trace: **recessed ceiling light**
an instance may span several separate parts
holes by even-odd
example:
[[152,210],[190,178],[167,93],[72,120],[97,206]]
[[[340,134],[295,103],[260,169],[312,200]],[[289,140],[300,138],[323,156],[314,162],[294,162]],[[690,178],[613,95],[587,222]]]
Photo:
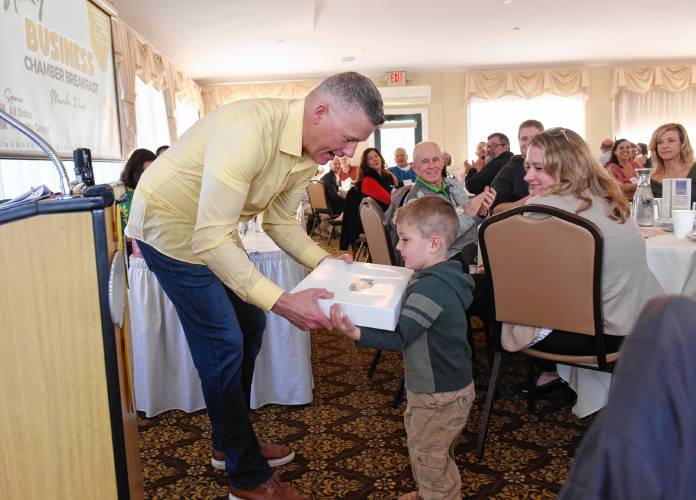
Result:
[[519,27],[514,27],[513,26],[512,31],[519,31],[522,29]]
[[505,5],[511,4],[512,2],[512,0],[501,0],[501,3]]
[[361,47],[362,48],[358,48],[357,47],[356,52],[360,53],[364,52],[365,49]]
[[284,40],[277,40],[276,42],[277,44],[281,44],[284,43]]
[[592,38],[588,36],[589,37],[585,37],[584,40],[585,43],[590,43],[592,40]]
[[341,61],[346,62],[351,62],[355,61],[356,58],[352,56],[346,56],[342,58],[341,57]]

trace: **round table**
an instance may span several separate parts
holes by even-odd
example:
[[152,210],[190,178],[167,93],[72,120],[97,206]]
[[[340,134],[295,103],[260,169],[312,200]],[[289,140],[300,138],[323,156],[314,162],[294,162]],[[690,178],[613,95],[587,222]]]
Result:
[[648,236],[646,240],[646,250],[648,265],[666,293],[673,294],[683,294],[696,299],[696,241],[689,239],[678,239],[671,233],[665,233],[654,236]]
[[[191,413],[205,407],[199,380],[175,309],[142,259],[131,257],[128,273],[130,310],[136,408],[150,417],[175,408]],[[281,317],[269,312],[261,350],[257,357],[251,391],[251,409],[274,403],[289,405],[305,404],[312,401],[313,380],[311,366],[310,336]],[[289,292],[306,276],[306,269],[297,263],[275,245],[265,233],[250,231],[242,238],[249,257],[261,273]]]
[[[696,299],[696,241],[689,239],[678,239],[671,233],[658,228],[641,228],[641,233],[645,236],[647,264],[666,294],[681,294]],[[557,365],[557,370],[559,374],[577,394],[577,401],[572,410],[580,419],[597,411],[606,405],[611,379],[611,374],[592,370],[581,369],[564,365]]]

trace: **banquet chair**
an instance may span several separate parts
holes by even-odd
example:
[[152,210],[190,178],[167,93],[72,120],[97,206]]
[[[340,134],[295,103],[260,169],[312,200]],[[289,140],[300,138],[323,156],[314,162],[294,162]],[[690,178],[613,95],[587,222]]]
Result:
[[322,222],[327,222],[331,228],[326,243],[328,245],[335,232],[335,226],[342,226],[342,221],[336,220],[337,214],[333,214],[326,198],[325,185],[318,181],[314,180],[307,185],[307,191],[312,212],[313,218],[309,235],[313,235],[315,228]]
[[[590,356],[574,356],[557,354],[536,350],[532,347],[518,351],[530,357],[567,365],[612,373],[619,352],[607,353],[604,335],[601,288],[603,253],[603,236],[595,224],[572,213],[546,206],[527,205],[503,212],[484,221],[479,230],[479,239],[485,268],[490,277],[495,322],[488,331],[488,342],[494,352],[486,399],[478,434],[476,453],[478,459],[482,459],[503,352],[501,341],[501,326],[502,322],[520,325],[541,326],[576,334],[594,336],[595,354]],[[534,411],[535,378],[532,364],[529,362],[528,379],[529,410]]]
[[376,264],[389,265],[393,265],[396,261],[396,254],[389,235],[389,230],[386,218],[383,211],[376,201],[373,198],[367,197],[361,201],[360,208],[360,217],[366,239],[371,262]]
[[[389,230],[386,218],[382,209],[373,198],[365,197],[360,204],[360,216],[366,240],[371,262],[375,264],[390,265],[394,265],[395,259],[395,250],[389,237]],[[393,408],[397,408],[400,402],[403,397],[405,385],[405,380],[402,376],[397,393],[392,403]],[[381,350],[377,350],[368,370],[368,378],[372,377],[381,356]]]

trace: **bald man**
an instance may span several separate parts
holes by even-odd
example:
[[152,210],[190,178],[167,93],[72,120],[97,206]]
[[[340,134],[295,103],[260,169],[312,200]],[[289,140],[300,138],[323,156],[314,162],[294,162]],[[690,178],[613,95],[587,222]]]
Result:
[[415,182],[416,178],[416,174],[409,164],[408,161],[408,154],[404,148],[397,148],[394,153],[394,157],[396,165],[389,168],[389,171],[393,173],[397,180],[399,185],[400,186],[404,185],[404,181],[408,181]]
[[460,229],[456,239],[449,249],[448,259],[460,261],[465,273],[469,271],[468,266],[474,263],[477,253],[478,226],[482,221],[495,199],[495,191],[489,187],[485,187],[482,193],[473,198],[469,199],[460,182],[455,179],[443,178],[441,174],[443,162],[441,150],[435,142],[420,142],[414,150],[414,156],[413,167],[417,175],[416,181],[411,187],[404,200],[404,204],[423,196],[435,195],[443,197],[451,203],[455,209],[460,223]]

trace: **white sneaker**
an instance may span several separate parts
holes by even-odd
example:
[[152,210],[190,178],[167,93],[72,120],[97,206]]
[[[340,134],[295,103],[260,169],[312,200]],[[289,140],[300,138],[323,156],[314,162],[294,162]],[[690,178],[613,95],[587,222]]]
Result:
[[[275,468],[289,463],[295,459],[295,453],[292,449],[289,454],[283,457],[272,459],[267,460],[270,467]],[[210,462],[213,467],[218,470],[226,470],[225,460],[218,460],[212,457]]]

